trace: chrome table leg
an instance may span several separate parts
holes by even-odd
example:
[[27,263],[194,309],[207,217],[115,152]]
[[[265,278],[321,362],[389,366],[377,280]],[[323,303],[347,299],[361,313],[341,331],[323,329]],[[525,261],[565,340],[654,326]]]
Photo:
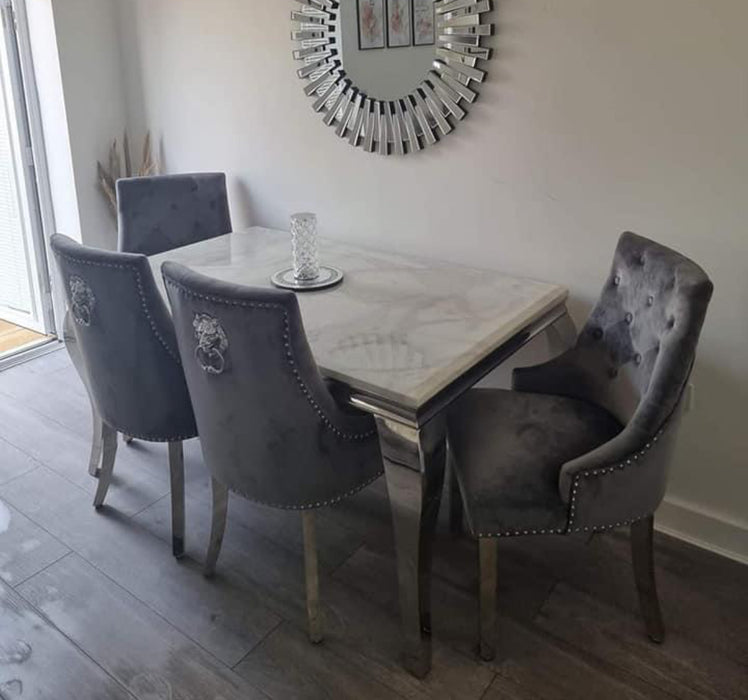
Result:
[[571,348],[576,344],[578,337],[578,332],[574,322],[568,311],[563,315],[557,321],[547,328],[546,333],[549,349],[552,355],[559,355],[565,352]]
[[396,547],[400,604],[404,651],[404,664],[407,670],[420,679],[425,677],[431,669],[431,593],[430,589],[432,546],[443,486],[446,454],[444,418],[438,417],[420,428],[413,428],[386,418],[376,417],[385,469]]

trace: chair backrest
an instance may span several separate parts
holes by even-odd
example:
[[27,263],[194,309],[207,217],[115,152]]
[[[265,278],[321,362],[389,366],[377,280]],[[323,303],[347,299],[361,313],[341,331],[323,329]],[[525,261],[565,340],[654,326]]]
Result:
[[232,229],[225,175],[221,173],[204,173],[128,178],[116,182],[118,211],[119,241],[118,248],[121,252],[138,253],[152,255],[229,233]]
[[632,233],[625,233],[620,237],[611,271],[600,298],[578,339],[577,346],[570,354],[580,371],[576,377],[578,383],[567,392],[603,406],[625,424],[648,436],[656,433],[675,410],[683,394],[691,371],[700,334],[714,287],[704,271],[696,264],[676,251]]
[[169,261],[162,266],[186,377],[193,402],[205,463],[218,481],[249,499],[277,507],[290,508],[316,507],[358,489],[382,471],[374,423],[371,417],[343,415],[321,377],[306,338],[296,296],[291,292],[272,289],[242,287],[206,277]]
[[83,246],[60,234],[52,236],[51,246],[56,258],[76,337],[88,380],[88,389],[97,410],[105,423],[123,433],[150,441],[178,441],[196,436],[196,426],[178,351],[173,325],[164,301],[155,284],[147,258],[141,255],[115,253]]

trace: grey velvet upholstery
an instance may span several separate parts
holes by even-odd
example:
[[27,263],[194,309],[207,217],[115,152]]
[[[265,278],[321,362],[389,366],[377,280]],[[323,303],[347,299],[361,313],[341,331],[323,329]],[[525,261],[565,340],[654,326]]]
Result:
[[541,366],[516,370],[513,379],[514,392],[473,390],[456,403],[448,420],[450,445],[471,530],[480,537],[600,530],[643,519],[654,512],[664,496],[669,465],[681,415],[683,397],[694,360],[697,344],[713,289],[711,281],[699,266],[675,251],[628,232],[619,241],[611,271],[600,298],[573,349]]
[[586,402],[564,397],[479,389],[468,392],[450,416],[450,447],[458,461],[461,487],[468,500],[467,515],[472,530],[477,533],[522,532],[526,531],[563,532],[566,528],[568,508],[560,497],[558,487],[559,465],[604,443],[620,432],[622,426],[609,413]]
[[121,179],[116,184],[118,208],[119,241],[118,249],[122,252],[152,255],[229,233],[232,229],[225,175],[220,173],[205,173],[131,178]]
[[188,385],[194,407],[205,461],[215,480],[250,500],[281,508],[310,509],[335,502],[370,484],[383,470],[374,420],[365,414],[340,408],[322,378],[308,345],[295,294],[278,290],[241,287],[205,277],[174,263],[164,263],[163,271]]
[[144,256],[109,252],[83,246],[57,233],[52,237],[51,246],[56,257],[71,316],[74,321],[71,325],[82,360],[82,366],[78,368],[96,410],[105,423],[119,432],[149,441],[174,442],[196,437],[197,431],[179,356],[173,325],[165,304],[155,285],[148,261]]

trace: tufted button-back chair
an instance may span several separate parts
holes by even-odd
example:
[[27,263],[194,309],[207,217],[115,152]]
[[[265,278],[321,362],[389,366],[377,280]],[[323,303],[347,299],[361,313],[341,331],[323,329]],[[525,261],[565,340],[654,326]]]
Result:
[[704,270],[677,252],[629,232],[620,238],[610,274],[599,300],[572,350],[541,366],[514,370],[513,391],[471,390],[454,405],[449,418],[449,436],[452,459],[470,529],[479,539],[481,578],[481,655],[492,658],[495,620],[497,537],[595,532],[631,524],[634,572],[648,634],[655,641],[663,641],[664,632],[655,585],[652,546],[653,515],[663,498],[687,385],[713,287]]
[[58,233],[51,240],[68,304],[67,329],[68,349],[91,398],[95,427],[90,470],[99,480],[94,502],[97,509],[102,506],[111,483],[116,454],[118,432],[147,441],[168,443],[171,484],[173,553],[179,558],[184,553],[184,475],[182,442],[198,435],[169,311],[155,284],[147,258],[143,256],[110,252],[83,246]]
[[127,178],[118,180],[116,184],[117,193],[119,238],[118,249],[123,252],[153,255],[232,232],[232,225],[226,187],[226,176],[221,173],[203,173]]
[[168,261],[162,268],[189,390],[192,398],[205,462],[212,474],[213,522],[205,574],[213,575],[225,530],[229,491],[267,506],[301,511],[305,550],[307,600],[310,639],[314,642],[321,641],[316,553],[313,510],[338,502],[367,486],[382,474],[383,467],[374,419],[358,411],[340,408],[321,376],[306,338],[296,297],[292,292],[237,286],[206,277]]

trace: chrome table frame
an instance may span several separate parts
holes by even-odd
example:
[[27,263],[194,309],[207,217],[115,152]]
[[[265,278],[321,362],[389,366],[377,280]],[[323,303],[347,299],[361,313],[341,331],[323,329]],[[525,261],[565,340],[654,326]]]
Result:
[[416,677],[423,678],[430,672],[432,659],[431,638],[431,579],[432,547],[443,489],[446,460],[446,409],[452,402],[505,361],[536,336],[546,330],[552,331],[551,344],[564,350],[576,337],[576,331],[564,303],[544,314],[480,361],[418,409],[410,409],[361,393],[350,393],[349,402],[355,407],[373,414],[377,423],[393,522],[397,560],[399,595],[404,651],[404,667]]

